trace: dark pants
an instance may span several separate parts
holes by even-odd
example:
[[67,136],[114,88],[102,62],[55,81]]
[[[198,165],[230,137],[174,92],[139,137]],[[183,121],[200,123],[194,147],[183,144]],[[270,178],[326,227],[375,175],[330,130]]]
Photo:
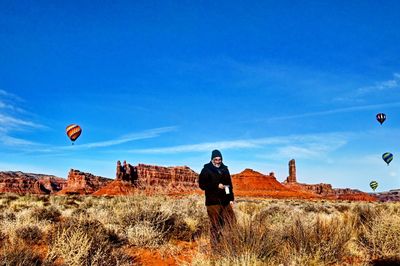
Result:
[[210,222],[210,227],[211,247],[213,251],[218,250],[218,246],[221,240],[222,230],[230,230],[236,223],[236,218],[232,208],[230,204],[224,206],[222,205],[214,205],[206,206],[208,215]]

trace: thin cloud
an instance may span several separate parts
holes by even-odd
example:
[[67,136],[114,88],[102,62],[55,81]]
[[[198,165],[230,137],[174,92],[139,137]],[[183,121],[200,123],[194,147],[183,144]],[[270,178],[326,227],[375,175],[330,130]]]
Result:
[[[98,142],[89,143],[75,146],[74,149],[79,148],[79,149],[94,148],[106,147],[113,146],[133,141],[152,138],[159,137],[161,134],[166,133],[173,131],[175,131],[177,127],[173,126],[169,127],[164,127],[147,130],[143,132],[135,133],[127,135],[124,136],[116,139]],[[73,147],[65,147],[65,149],[70,149]]]
[[45,126],[40,124],[25,120],[13,117],[8,115],[2,114],[0,114],[0,122],[1,126],[0,127],[2,128],[12,130],[10,129],[17,130],[22,129],[26,127],[37,128],[45,128]]
[[130,152],[135,153],[155,154],[164,153],[169,153],[192,152],[199,152],[208,151],[217,147],[225,150],[229,149],[244,148],[255,148],[258,146],[255,142],[246,140],[239,140],[235,141],[211,142],[206,143],[187,145],[181,145],[170,147],[143,149],[130,150]]
[[0,132],[4,132],[13,130],[16,131],[22,130],[26,128],[47,128],[40,124],[24,119],[19,118],[15,116],[15,112],[21,113],[25,113],[25,111],[17,106],[16,101],[22,101],[22,99],[16,95],[0,89]]
[[155,148],[130,150],[131,153],[150,154],[167,154],[195,152],[205,152],[217,148],[222,150],[237,149],[261,149],[266,148],[273,149],[282,154],[287,154],[294,151],[293,147],[297,146],[297,152],[303,149],[301,153],[307,153],[305,149],[309,149],[308,153],[314,153],[312,154],[323,151],[330,151],[344,145],[347,142],[346,139],[349,135],[348,133],[329,133],[327,134],[305,135],[295,135],[279,137],[264,138],[226,141],[199,143],[199,144],[182,145],[167,147],[161,147]]
[[30,146],[36,146],[41,144],[34,142],[27,140],[19,138],[12,137],[7,135],[0,135],[0,142],[5,145],[8,146],[25,146],[23,147]]
[[26,119],[20,118],[14,115],[15,112],[24,113],[25,111],[13,103],[20,101],[24,101],[21,98],[15,95],[4,90],[0,90],[0,144],[5,146],[21,148],[22,147],[30,148],[33,146],[40,146],[41,144],[24,139],[14,137],[10,135],[11,132],[22,131],[28,129],[37,129],[46,128],[46,126],[30,121]]
[[272,121],[281,120],[294,119],[307,117],[320,116],[330,115],[334,114],[343,113],[355,112],[359,111],[370,110],[386,108],[393,107],[400,107],[400,102],[394,102],[390,103],[369,105],[356,106],[344,108],[340,108],[328,110],[317,112],[312,112],[300,114],[276,117],[271,117],[267,119],[259,119],[255,121]]
[[23,99],[16,95],[12,93],[10,93],[4,90],[0,89],[0,96],[4,96],[4,97],[20,101],[23,101]]
[[[59,152],[63,153],[67,151],[76,150],[82,150],[100,148],[109,147],[134,141],[153,138],[159,137],[161,134],[169,132],[176,130],[177,127],[172,126],[170,127],[165,127],[152,129],[137,133],[134,133],[120,137],[120,138],[98,142],[89,143],[71,146],[51,146],[46,144],[33,142],[21,139],[14,138],[10,136],[4,134],[0,134],[0,143],[17,148],[21,151],[28,153],[50,153]],[[34,144],[37,147],[33,147]]]
[[290,145],[280,148],[278,148],[276,154],[273,156],[284,157],[290,157],[295,155],[297,159],[298,158],[311,158],[322,157],[327,154],[340,148],[347,144],[347,140],[343,139],[338,139],[332,140],[323,141],[319,143],[307,143],[302,146],[300,145]]
[[382,91],[386,90],[400,87],[400,74],[398,73],[394,73],[393,75],[393,79],[388,80],[384,81],[378,82],[372,86],[363,87],[358,89],[357,91],[358,95],[363,95],[369,93],[378,91]]
[[369,86],[358,88],[348,93],[334,98],[332,102],[347,103],[359,103],[364,102],[372,95],[379,95],[383,96],[386,91],[396,92],[395,88],[396,89],[400,88],[400,73],[394,73],[392,79],[381,81]]
[[2,101],[0,99],[0,109],[9,110],[21,113],[27,112],[21,108],[17,107],[16,107],[13,105],[6,103],[8,102]]

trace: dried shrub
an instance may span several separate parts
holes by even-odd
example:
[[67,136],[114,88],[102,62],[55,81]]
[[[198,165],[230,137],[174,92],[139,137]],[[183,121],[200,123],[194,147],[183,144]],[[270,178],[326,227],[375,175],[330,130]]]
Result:
[[48,263],[54,262],[58,258],[62,258],[67,265],[120,265],[121,256],[116,253],[113,249],[113,236],[110,237],[109,231],[97,220],[71,218],[56,225],[54,229],[50,234],[49,242],[50,250],[46,259]]
[[266,223],[260,220],[252,220],[248,219],[243,221],[243,223],[239,224],[226,225],[222,233],[222,237],[220,243],[220,247],[217,254],[228,258],[229,264],[234,264],[236,260],[243,261],[246,257],[255,262],[265,262],[269,260],[277,254],[279,247],[283,244],[278,230],[271,229]]
[[312,203],[310,204],[306,204],[303,208],[304,211],[307,212],[320,213],[324,213],[328,214],[332,213],[332,212],[329,207],[321,205],[321,204]]
[[32,211],[31,216],[34,220],[35,219],[42,221],[58,222],[59,221],[61,216],[61,212],[56,208],[52,206],[53,207],[47,208],[42,207],[40,208],[36,208]]
[[124,237],[115,232],[115,230],[111,229],[105,229],[106,238],[111,246],[114,247],[120,247],[123,245],[128,243],[128,240]]
[[16,219],[16,217],[15,213],[11,212],[4,212],[0,214],[0,221],[15,221]]
[[176,222],[176,216],[170,212],[164,211],[160,211],[156,205],[148,205],[144,204],[137,205],[129,211],[127,212],[120,213],[117,221],[119,224],[127,234],[128,239],[131,244],[138,246],[142,245],[147,246],[155,246],[164,243],[170,239]]
[[182,218],[184,217],[178,217],[175,221],[175,223],[172,229],[169,233],[171,238],[174,239],[184,241],[191,241],[195,240],[195,238],[200,236],[203,231],[204,233],[204,227],[201,222],[200,220],[194,219],[190,217]]
[[134,225],[135,226],[128,227],[126,231],[129,242],[132,245],[140,247],[148,247],[152,248],[157,247],[165,242],[164,234],[156,228],[151,224],[147,222],[142,222]]
[[23,246],[19,246],[14,245],[10,246],[6,246],[1,249],[0,254],[0,266],[27,266],[25,265],[33,266],[37,266],[42,265],[42,261],[39,255],[31,250],[30,248]]
[[12,194],[5,194],[2,198],[6,199],[4,201],[5,206],[6,205],[8,205],[13,201],[17,200],[19,197],[19,196]]
[[361,227],[370,221],[376,218],[380,213],[381,212],[377,209],[368,204],[358,204],[353,207],[352,212],[354,213],[355,217],[356,227]]
[[76,217],[83,216],[87,215],[87,211],[81,208],[76,208],[78,209],[74,209],[71,213],[71,216]]
[[315,260],[315,259],[321,263],[328,264],[334,263],[342,260],[346,253],[346,245],[350,242],[353,225],[350,221],[345,221],[336,217],[329,219],[323,219],[317,216],[315,221],[311,223],[304,221],[301,217],[297,217],[292,224],[287,225],[283,232],[283,237],[286,249],[288,254],[284,254],[286,258],[293,259],[293,256],[300,258],[305,255],[309,257],[307,260]]
[[38,226],[34,225],[35,226],[24,226],[16,229],[15,232],[16,236],[24,241],[28,244],[35,244],[39,243],[42,239],[42,235],[43,235],[42,231],[40,230]]
[[400,260],[400,214],[388,211],[389,212],[381,212],[380,215],[372,216],[369,220],[365,220],[361,227],[358,239],[360,245],[372,259],[385,260]]
[[348,204],[336,204],[334,205],[333,205],[336,210],[343,213],[344,212],[349,211],[351,208],[352,207]]
[[3,233],[5,232],[0,231],[0,246],[2,242],[6,240],[8,236],[6,235],[8,234]]

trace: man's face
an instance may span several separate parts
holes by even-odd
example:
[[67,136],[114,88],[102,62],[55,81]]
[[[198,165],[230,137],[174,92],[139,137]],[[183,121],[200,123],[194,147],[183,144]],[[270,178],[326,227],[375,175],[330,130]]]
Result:
[[214,157],[212,160],[213,165],[218,168],[219,167],[220,167],[222,162],[222,158],[220,157]]

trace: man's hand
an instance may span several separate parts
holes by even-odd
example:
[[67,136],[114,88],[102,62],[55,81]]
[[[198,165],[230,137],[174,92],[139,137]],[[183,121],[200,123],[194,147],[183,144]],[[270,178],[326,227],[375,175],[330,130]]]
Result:
[[231,208],[232,207],[234,206],[234,201],[230,201]]
[[224,185],[220,183],[218,186],[219,189],[224,189]]

